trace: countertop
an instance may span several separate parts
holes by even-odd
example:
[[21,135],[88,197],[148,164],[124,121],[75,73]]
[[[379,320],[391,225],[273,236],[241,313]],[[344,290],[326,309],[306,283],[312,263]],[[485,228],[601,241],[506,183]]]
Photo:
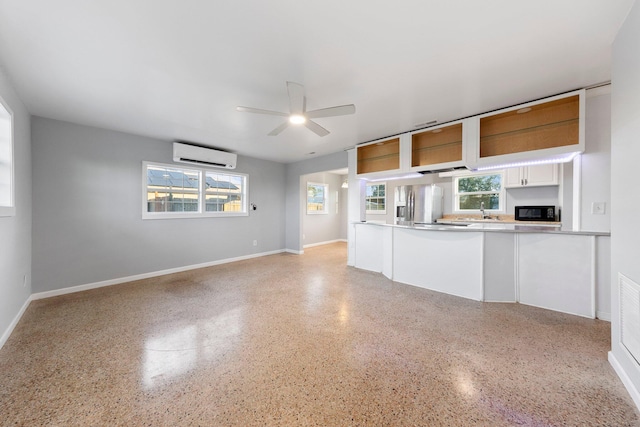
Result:
[[576,235],[601,236],[610,236],[610,232],[593,231],[583,230],[578,231],[559,225],[516,224],[516,223],[487,220],[488,221],[478,221],[466,223],[460,222],[425,224],[405,225],[388,224],[376,222],[354,222],[354,224],[363,224],[387,227],[391,227],[420,230],[439,231],[470,232],[494,232],[527,233],[563,234]]

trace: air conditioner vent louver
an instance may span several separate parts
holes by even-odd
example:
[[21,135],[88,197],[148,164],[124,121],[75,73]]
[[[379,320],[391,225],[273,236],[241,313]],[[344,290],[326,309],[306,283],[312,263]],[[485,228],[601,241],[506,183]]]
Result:
[[191,159],[182,157],[178,160],[175,161],[178,161],[188,163],[193,163],[206,165],[225,168],[228,166],[227,165],[220,163],[214,163],[195,159]]
[[619,275],[620,309],[620,319],[621,333],[620,339],[622,344],[629,352],[638,364],[640,364],[640,286],[623,275]]
[[173,161],[178,162],[186,163],[230,169],[235,169],[237,162],[237,155],[235,154],[209,148],[174,142],[173,145]]

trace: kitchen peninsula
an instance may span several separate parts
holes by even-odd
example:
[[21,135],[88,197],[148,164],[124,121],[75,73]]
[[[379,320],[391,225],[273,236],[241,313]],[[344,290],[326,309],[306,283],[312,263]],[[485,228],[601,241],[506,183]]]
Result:
[[609,307],[598,307],[600,282],[606,287],[609,270],[609,233],[565,230],[561,227],[531,226],[490,222],[480,222],[464,226],[434,224],[410,226],[355,222],[355,267],[381,273],[391,280],[457,296],[488,302],[516,302],[595,319],[598,312],[609,313]]

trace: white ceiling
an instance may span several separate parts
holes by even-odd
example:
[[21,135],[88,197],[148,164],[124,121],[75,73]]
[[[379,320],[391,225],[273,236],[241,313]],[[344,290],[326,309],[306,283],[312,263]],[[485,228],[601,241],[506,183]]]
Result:
[[[366,141],[414,129],[415,125],[432,120],[447,121],[610,80],[611,42],[635,0],[542,0],[525,2],[516,0],[402,0],[398,1],[356,0],[229,0],[225,1],[191,0],[0,0],[0,62],[31,114],[163,139],[190,141],[284,163],[339,151]],[[235,112],[238,105],[288,112],[288,101],[285,82],[289,80],[305,85],[308,110],[355,103],[356,115],[316,119],[332,133],[322,138],[303,127],[291,127],[275,138],[266,134],[283,122],[281,117]]]

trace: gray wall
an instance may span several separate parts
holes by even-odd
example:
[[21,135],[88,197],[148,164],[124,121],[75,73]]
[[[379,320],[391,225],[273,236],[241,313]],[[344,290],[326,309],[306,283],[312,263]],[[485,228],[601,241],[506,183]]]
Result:
[[[340,197],[342,180],[342,176],[333,173],[323,172],[305,175],[300,178],[301,182],[300,189],[303,231],[303,246],[309,245],[341,239],[341,222],[346,220],[342,211],[347,207],[340,203]],[[328,184],[328,210],[327,214],[308,214],[306,211],[306,190],[307,182]],[[336,211],[336,204],[338,207]]]
[[[285,168],[283,164],[239,156],[237,171],[249,174],[249,201],[259,206],[246,217],[148,220],[142,220],[142,160],[172,164],[172,147],[170,142],[37,117],[32,117],[34,201],[33,230],[33,292],[39,292],[121,278],[141,274],[276,250],[284,249],[284,204]],[[254,247],[253,240],[258,240],[258,245]]]
[[286,193],[285,216],[286,220],[285,241],[287,250],[294,252],[301,252],[303,248],[301,231],[302,225],[301,194],[300,190],[301,176],[317,172],[327,171],[339,169],[347,167],[347,152],[344,151],[306,160],[288,164],[286,166]]
[[[640,154],[640,54],[640,3],[636,1],[625,22],[618,33],[613,45],[612,84],[611,105],[612,109],[611,168],[611,220],[612,324],[612,353],[636,391],[640,391],[640,368],[619,342],[620,332],[620,312],[618,292],[618,273],[622,274],[636,283],[640,283],[640,224],[638,220],[640,209],[640,199],[637,188],[638,174],[638,161]],[[640,404],[640,396],[636,395],[636,403]]]
[[[16,215],[8,217],[0,217],[0,347],[8,337],[9,330],[31,293],[31,272],[32,204],[30,115],[14,90],[4,71],[0,67],[0,95],[5,102],[13,112],[14,122],[14,147],[15,199]],[[22,284],[26,276],[26,284]]]

